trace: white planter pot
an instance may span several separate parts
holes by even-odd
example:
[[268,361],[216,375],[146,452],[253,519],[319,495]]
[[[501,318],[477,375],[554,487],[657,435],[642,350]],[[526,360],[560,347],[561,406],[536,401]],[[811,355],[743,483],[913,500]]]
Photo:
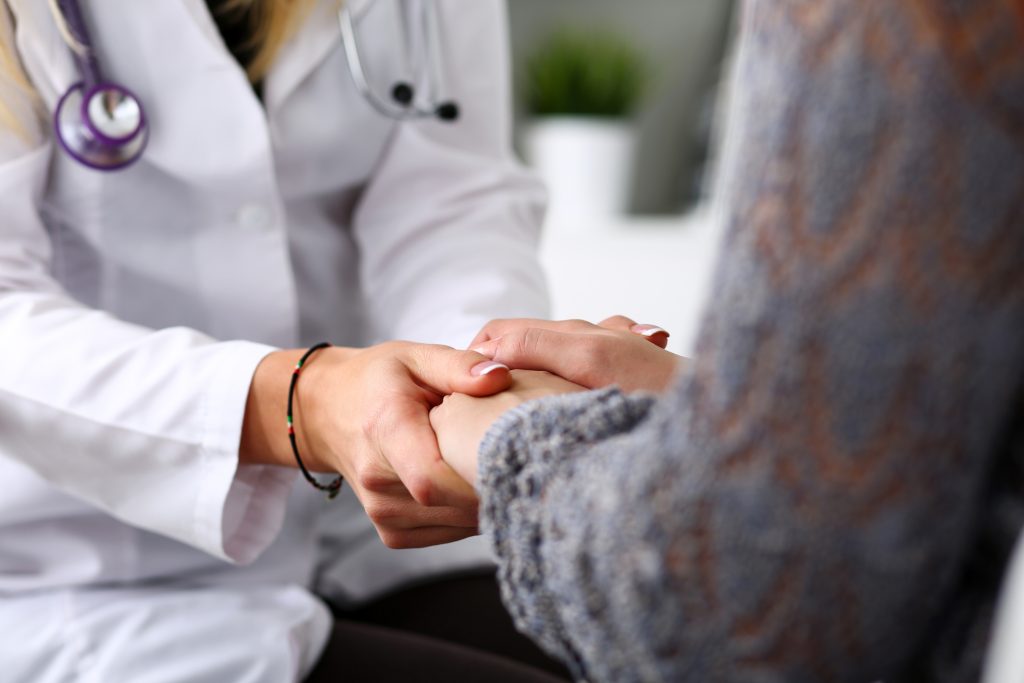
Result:
[[586,218],[591,220],[619,216],[628,210],[630,185],[633,169],[635,137],[632,125],[624,120],[577,117],[554,117],[536,120],[524,130],[523,149],[527,161],[548,185],[551,199],[550,214],[553,221],[584,227]]

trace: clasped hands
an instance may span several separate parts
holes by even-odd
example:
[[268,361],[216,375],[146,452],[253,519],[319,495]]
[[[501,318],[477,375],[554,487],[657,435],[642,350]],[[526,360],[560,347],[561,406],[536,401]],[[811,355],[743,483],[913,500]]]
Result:
[[[334,347],[322,350],[306,364],[296,393],[295,432],[304,462],[313,472],[339,472],[360,501],[385,545],[395,548],[421,547],[455,541],[476,534],[478,501],[475,490],[478,444],[500,414],[526,401],[550,395],[588,390],[614,384],[626,391],[662,391],[673,377],[680,358],[664,350],[668,335],[662,330],[617,316],[595,325],[582,321],[499,320],[484,326],[466,352],[442,346],[391,342],[363,349]],[[240,449],[240,463],[295,466],[294,457],[281,431],[287,377],[301,350],[273,352],[258,367],[250,387]]]

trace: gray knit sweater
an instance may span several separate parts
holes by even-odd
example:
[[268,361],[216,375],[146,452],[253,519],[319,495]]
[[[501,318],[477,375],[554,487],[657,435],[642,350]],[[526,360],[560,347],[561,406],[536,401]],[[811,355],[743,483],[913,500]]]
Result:
[[499,419],[481,449],[482,524],[498,556],[504,598],[519,627],[591,681],[977,681],[1007,550],[1022,528],[1024,496],[1021,391],[1024,381],[1024,2],[1017,0],[752,0],[746,7],[723,189],[729,228],[695,364],[664,397],[630,396],[611,389],[529,402]]

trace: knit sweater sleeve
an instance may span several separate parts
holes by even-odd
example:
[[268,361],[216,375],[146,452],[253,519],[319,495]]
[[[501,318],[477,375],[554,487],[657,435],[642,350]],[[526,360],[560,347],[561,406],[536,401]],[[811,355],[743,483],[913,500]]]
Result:
[[656,401],[611,390],[545,399],[520,406],[495,423],[481,447],[482,524],[496,550],[505,600],[521,628],[573,666],[577,676],[594,681],[865,681],[895,678],[922,647],[930,624],[952,593],[976,528],[999,436],[1007,426],[1024,369],[1024,4],[1009,0],[753,0],[747,4],[723,187],[728,226],[714,290],[693,367]]

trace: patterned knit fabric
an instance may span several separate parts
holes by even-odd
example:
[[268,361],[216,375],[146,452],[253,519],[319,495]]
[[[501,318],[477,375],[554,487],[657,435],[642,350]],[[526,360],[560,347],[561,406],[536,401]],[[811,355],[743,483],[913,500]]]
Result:
[[1021,446],[1024,369],[1024,3],[1017,0],[753,0],[746,7],[722,189],[728,232],[695,364],[664,397],[626,396],[614,389],[543,399],[508,412],[490,431],[481,449],[482,524],[497,553],[505,600],[519,626],[590,681],[977,681],[1006,554],[1024,524],[1024,450]]

